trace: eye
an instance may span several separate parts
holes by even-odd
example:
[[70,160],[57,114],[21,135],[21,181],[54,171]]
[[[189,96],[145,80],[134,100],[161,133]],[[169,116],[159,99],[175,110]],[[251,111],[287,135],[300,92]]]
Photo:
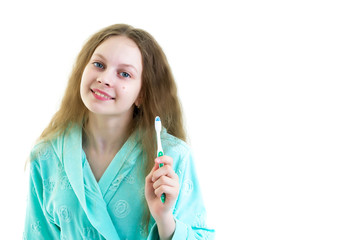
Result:
[[95,67],[103,69],[104,67],[104,65],[98,62],[94,62],[93,64]]
[[129,73],[125,72],[121,72],[119,75],[122,77],[126,78],[130,78],[131,77]]

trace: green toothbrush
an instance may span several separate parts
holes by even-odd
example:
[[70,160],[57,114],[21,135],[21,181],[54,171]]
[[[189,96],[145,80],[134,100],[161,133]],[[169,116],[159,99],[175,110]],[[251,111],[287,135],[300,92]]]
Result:
[[[160,135],[161,127],[162,127],[160,118],[158,115],[155,119],[155,128],[157,135],[157,156],[159,157],[164,155],[161,143]],[[161,199],[162,203],[165,203],[166,196],[164,192],[161,196]],[[159,167],[161,167],[165,164],[161,163],[160,162]]]

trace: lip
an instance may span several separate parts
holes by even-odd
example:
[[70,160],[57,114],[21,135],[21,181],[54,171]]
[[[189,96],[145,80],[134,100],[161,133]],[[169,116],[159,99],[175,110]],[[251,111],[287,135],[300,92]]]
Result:
[[[106,101],[111,100],[115,100],[115,98],[114,98],[105,92],[98,89],[90,89],[94,97],[99,100]],[[98,94],[95,93],[99,93],[99,94]],[[104,96],[100,96],[102,95],[103,95]],[[98,95],[100,94],[101,94],[101,95]]]

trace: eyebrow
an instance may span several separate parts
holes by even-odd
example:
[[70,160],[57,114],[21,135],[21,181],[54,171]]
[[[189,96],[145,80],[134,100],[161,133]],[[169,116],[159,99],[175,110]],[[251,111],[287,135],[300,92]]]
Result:
[[[132,65],[130,64],[121,63],[123,64],[119,64],[119,66],[125,66],[123,67],[133,68],[131,69],[135,70],[136,73],[138,73],[137,69]],[[103,59],[104,60],[106,60],[106,58],[102,55],[98,53],[94,53],[93,56],[99,57]]]

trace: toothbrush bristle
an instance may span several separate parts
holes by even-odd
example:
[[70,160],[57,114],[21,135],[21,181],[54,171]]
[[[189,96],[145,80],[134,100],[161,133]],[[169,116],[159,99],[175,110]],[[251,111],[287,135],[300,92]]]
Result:
[[155,127],[156,131],[160,132],[161,130],[161,121],[159,116],[158,115],[155,119]]

